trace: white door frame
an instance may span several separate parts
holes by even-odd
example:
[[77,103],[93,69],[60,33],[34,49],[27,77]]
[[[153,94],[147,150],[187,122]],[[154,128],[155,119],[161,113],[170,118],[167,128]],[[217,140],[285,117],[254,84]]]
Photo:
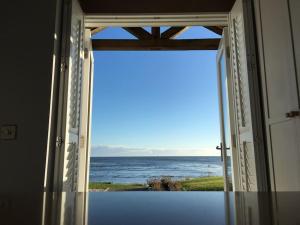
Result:
[[157,26],[214,26],[212,25],[221,26],[228,26],[228,13],[212,13],[192,14],[188,13],[186,14],[137,14],[139,15],[132,14],[124,15],[120,14],[102,15],[89,14],[85,15],[85,24],[87,28],[90,27],[134,27]]
[[[207,14],[168,14],[162,15],[164,14],[156,15],[158,14],[146,15],[126,15],[128,16],[120,15],[85,15],[85,27],[100,27],[113,26],[120,27],[125,26],[129,27],[138,26],[175,26],[173,25],[182,26],[196,26],[221,25],[228,26],[228,18],[229,14],[224,13],[220,14],[215,13]],[[52,189],[57,190],[57,183],[54,181],[52,184],[54,188]],[[264,160],[260,160],[259,163],[263,163],[262,168],[266,167]],[[61,89],[59,89],[56,94],[63,97],[62,93],[59,93]],[[89,151],[90,143],[88,143],[86,151]],[[58,172],[57,169],[53,168],[54,174]],[[249,38],[254,40],[254,35]],[[255,86],[257,88],[260,86],[256,83]],[[261,134],[265,131],[261,130]],[[259,115],[263,112],[258,112]],[[63,104],[60,101],[59,104]],[[87,141],[90,139],[87,137]],[[265,190],[263,187],[261,190]]]
[[[237,190],[238,182],[238,176],[239,176],[238,172],[237,151],[236,146],[237,148],[236,137],[236,117],[235,119],[234,105],[233,88],[232,81],[233,83],[232,75],[230,59],[230,49],[229,51],[230,46],[229,41],[228,28],[224,28],[222,38],[220,42],[217,57],[218,88],[219,98],[220,124],[221,123],[220,130],[221,128],[221,137],[220,135],[222,145],[220,146],[221,148],[224,167],[227,167],[227,162],[226,158],[227,156],[227,152],[224,145],[226,142],[224,134],[226,132],[225,130],[223,118],[224,116],[223,108],[221,76],[221,70],[219,65],[222,56],[226,57],[225,62],[226,66],[227,86],[228,102],[228,106],[230,133],[230,139],[231,143],[226,143],[230,145],[231,153],[232,177],[233,191]],[[227,174],[226,172],[227,168],[224,168],[224,190],[227,191],[230,189],[226,183],[226,178]]]
[[[229,26],[229,13],[212,13],[210,14],[164,14],[154,14],[136,15],[132,14],[128,15],[93,15],[95,14],[85,15],[85,26],[88,27],[129,27],[160,26],[207,26],[218,25]],[[259,94],[260,92],[258,77],[251,79],[250,89],[255,94],[251,97],[253,105],[251,105],[252,110],[255,111],[256,118],[253,118],[256,132],[262,136],[254,138],[260,141],[256,143],[256,145],[265,146],[264,139],[264,131],[261,123],[263,114],[260,101],[261,97]],[[260,151],[256,159],[260,178],[258,178],[258,191],[264,191],[268,190],[268,182],[266,174],[267,172],[265,156],[266,157],[263,147],[260,147]],[[253,25],[254,19],[252,23],[245,24],[247,30],[249,34],[246,39],[247,45],[251,48],[251,52],[258,53],[255,47],[255,34]],[[243,0],[247,15],[248,20],[253,20],[251,0]],[[258,65],[255,64],[256,60],[255,54],[251,56],[253,74],[257,73],[257,69]],[[236,161],[235,159],[233,164],[232,164],[235,175],[239,177],[236,166]],[[237,134],[232,132],[235,128],[235,125],[231,124],[232,134]],[[233,182],[235,187],[237,186],[236,177]],[[238,157],[232,156],[233,160]],[[235,141],[233,141],[233,146],[235,146]],[[237,187],[236,190],[240,190]]]
[[61,50],[60,54],[58,58],[60,62],[59,67],[60,72],[59,83],[58,87],[55,94],[58,96],[57,111],[57,115],[55,115],[57,119],[57,123],[55,141],[56,145],[54,147],[53,151],[55,155],[55,160],[54,165],[53,172],[49,170],[49,172],[52,172],[53,179],[51,187],[47,187],[47,189],[51,189],[52,191],[57,192],[62,190],[62,184],[59,179],[62,175],[63,169],[64,151],[62,151],[62,144],[63,140],[61,138],[64,132],[64,128],[66,125],[66,121],[63,117],[66,113],[63,112],[67,110],[67,88],[65,88],[67,81],[68,83],[68,78],[66,68],[69,53],[70,49],[68,37],[70,36],[71,28],[67,25],[71,23],[72,9],[72,5],[71,2],[63,1],[61,6],[63,10],[62,16],[61,33],[59,34],[61,37]]
[[79,164],[79,174],[78,191],[83,192],[88,191],[89,179],[89,164],[90,160],[91,140],[91,125],[92,107],[93,85],[94,60],[92,48],[91,37],[91,32],[89,29],[85,29],[84,38],[84,56],[83,71],[84,69],[83,83],[82,98],[88,100],[81,103],[82,112],[80,123],[81,128],[80,131],[80,142],[79,149],[80,147]]

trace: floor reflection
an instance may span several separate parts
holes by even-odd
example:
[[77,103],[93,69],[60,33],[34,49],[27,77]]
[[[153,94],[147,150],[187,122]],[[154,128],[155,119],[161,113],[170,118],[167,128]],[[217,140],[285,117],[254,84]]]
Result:
[[276,225],[300,225],[300,204],[300,192],[262,193],[250,193],[198,192],[92,192],[90,193],[4,193],[0,194],[0,224],[7,225],[14,224],[49,225],[151,225],[155,224],[160,225]]

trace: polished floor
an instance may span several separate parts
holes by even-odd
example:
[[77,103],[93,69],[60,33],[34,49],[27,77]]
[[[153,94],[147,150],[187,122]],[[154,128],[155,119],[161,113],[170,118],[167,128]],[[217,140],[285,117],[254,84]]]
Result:
[[92,192],[88,193],[0,193],[0,225],[10,225],[14,224],[23,225],[91,225],[300,225],[300,192],[262,193],[189,192]]

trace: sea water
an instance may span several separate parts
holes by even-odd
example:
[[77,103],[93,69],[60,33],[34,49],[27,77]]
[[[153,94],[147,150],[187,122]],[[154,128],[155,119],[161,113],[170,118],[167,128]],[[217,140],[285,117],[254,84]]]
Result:
[[90,182],[102,182],[125,183],[146,183],[148,179],[155,177],[168,176],[175,180],[200,177],[213,176],[223,176],[222,163],[220,157],[206,156],[200,156],[194,157],[191,157],[91,157],[90,164]]

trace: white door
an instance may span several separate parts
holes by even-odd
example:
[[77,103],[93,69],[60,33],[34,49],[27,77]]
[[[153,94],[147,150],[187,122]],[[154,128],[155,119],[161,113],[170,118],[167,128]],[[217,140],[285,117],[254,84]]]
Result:
[[[300,59],[300,31],[299,27],[300,4],[300,0],[256,0],[257,23],[259,38],[261,72],[262,76],[262,87],[264,95],[265,119],[265,126],[267,131],[268,149],[271,183],[272,191],[300,191],[300,107],[299,85]],[[272,10],[269,9],[272,5]]]
[[90,149],[91,119],[92,104],[93,86],[93,78],[94,62],[92,46],[91,39],[91,32],[89,29],[85,29],[84,38],[84,51],[83,72],[84,76],[82,78],[81,102],[80,125],[79,151],[78,158],[78,182],[77,191],[82,192],[88,191],[89,175],[89,171]]
[[84,33],[83,13],[77,0],[65,2],[64,5],[64,27],[62,43],[62,62],[60,86],[60,96],[58,120],[57,154],[59,153],[56,158],[55,184],[54,185],[56,191],[78,191],[78,166],[80,130],[81,110],[82,88],[84,51],[83,47]]
[[237,149],[236,153],[238,166],[238,175],[236,176],[238,180],[237,191],[261,191],[266,190],[266,184],[267,180],[265,164],[265,157],[261,113],[258,80],[258,75],[256,69],[255,47],[253,40],[253,24],[251,10],[251,0],[237,0],[234,5],[230,13],[229,24],[230,48],[233,89],[234,108],[236,123],[236,137]]
[[228,28],[224,28],[222,38],[219,47],[217,58],[218,84],[219,105],[220,119],[220,136],[221,142],[217,149],[221,151],[221,157],[223,164],[224,187],[224,191],[232,191],[234,186],[234,182],[233,175],[234,174],[233,168],[236,168],[236,163],[233,163],[236,154],[231,154],[236,151],[236,145],[234,137],[235,137],[235,124],[233,108],[232,84],[230,58],[228,32]]
[[64,133],[61,135],[64,141],[63,146],[64,155],[63,176],[63,182],[62,187],[63,191],[77,191],[78,187],[78,168],[79,146],[80,125],[81,113],[82,84],[83,74],[83,40],[84,30],[83,15],[79,5],[76,1],[73,1],[72,10],[71,23],[69,57],[67,64],[67,69],[65,74],[67,79],[66,86],[67,93],[66,100],[66,109]]
[[92,56],[90,49],[90,39],[85,32],[84,21],[84,16],[80,6],[77,0],[64,1],[63,10],[63,23],[61,63],[60,91],[59,95],[58,128],[57,132],[58,134],[56,150],[56,156],[54,176],[54,190],[58,193],[62,193],[54,203],[53,212],[56,216],[56,224],[82,224],[86,219],[86,202],[79,202],[75,192],[87,190],[88,177],[86,166],[87,168],[89,157],[89,136],[90,106],[90,87],[92,80],[90,71]]
[[80,120],[80,134],[79,143],[78,166],[78,181],[76,199],[76,224],[87,224],[88,216],[88,196],[87,194],[89,186],[89,173],[90,151],[91,118],[92,106],[93,84],[94,61],[92,48],[91,37],[91,31],[86,28],[84,38],[84,56],[83,73],[84,75],[82,79],[81,115]]

